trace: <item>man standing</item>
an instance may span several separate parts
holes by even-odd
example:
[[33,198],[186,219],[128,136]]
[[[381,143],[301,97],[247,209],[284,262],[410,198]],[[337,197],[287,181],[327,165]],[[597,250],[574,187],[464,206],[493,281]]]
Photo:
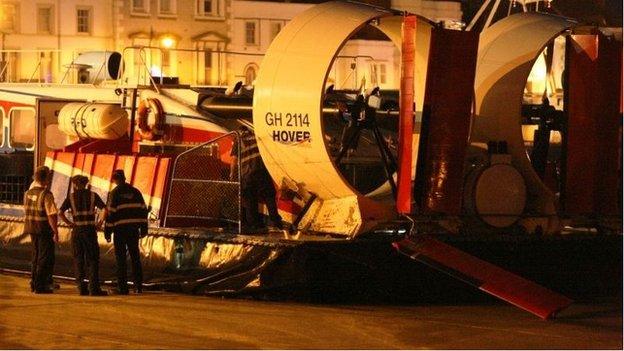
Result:
[[55,245],[59,240],[57,223],[58,219],[57,215],[58,211],[55,204],[53,194],[47,188],[49,183],[50,171],[48,167],[43,166],[37,168],[34,175],[34,181],[30,189],[25,193],[24,200],[25,219],[24,228],[24,234],[29,234],[32,242],[32,259],[31,282],[31,290],[38,294],[47,294],[54,292],[48,285],[53,272],[55,249]]
[[239,140],[234,143],[231,154],[232,160],[230,174],[230,178],[234,180],[237,176],[239,148],[240,146],[240,181],[242,201],[244,209],[244,222],[248,230],[255,230],[261,227],[260,216],[258,209],[258,202],[261,201],[265,203],[268,209],[271,225],[279,229],[282,229],[282,219],[278,212],[275,198],[276,194],[272,179],[269,174],[260,156],[255,135],[248,127],[241,126],[239,130]]
[[[59,217],[71,227],[71,239],[77,285],[78,285],[80,295],[103,296],[108,294],[101,290],[99,279],[99,245],[97,240],[96,219],[95,208],[104,209],[105,205],[99,196],[90,190],[86,189],[88,178],[81,175],[77,175],[71,178],[74,191],[65,199],[60,209]],[[88,266],[89,270],[89,280],[88,289],[85,281],[85,262]],[[71,210],[73,221],[68,220],[64,213],[69,210]]]
[[114,245],[116,260],[118,285],[117,294],[128,295],[126,260],[128,251],[132,264],[132,269],[136,293],[142,293],[142,270],[139,247],[139,239],[147,235],[148,230],[147,219],[147,209],[142,195],[139,190],[127,183],[124,172],[120,170],[114,170],[112,178],[112,182],[117,186],[109,193],[105,219],[106,217],[105,236],[108,243],[113,232],[114,234]]

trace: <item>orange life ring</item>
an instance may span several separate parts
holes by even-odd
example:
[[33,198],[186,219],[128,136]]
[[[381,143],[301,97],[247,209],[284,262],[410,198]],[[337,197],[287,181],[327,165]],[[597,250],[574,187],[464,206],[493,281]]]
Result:
[[[160,139],[163,137],[165,130],[165,116],[162,105],[158,99],[152,98],[141,100],[137,110],[137,117],[136,122],[137,130],[142,139],[155,141]],[[150,120],[154,122],[150,125]]]

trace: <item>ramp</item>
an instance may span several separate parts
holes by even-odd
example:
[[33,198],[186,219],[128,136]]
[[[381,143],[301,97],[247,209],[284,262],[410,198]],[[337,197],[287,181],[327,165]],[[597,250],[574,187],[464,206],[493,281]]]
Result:
[[574,301],[562,295],[480,259],[466,253],[429,236],[424,236],[414,239],[405,239],[392,245],[402,254],[467,283],[498,298],[545,319],[553,317],[560,311],[569,306]]

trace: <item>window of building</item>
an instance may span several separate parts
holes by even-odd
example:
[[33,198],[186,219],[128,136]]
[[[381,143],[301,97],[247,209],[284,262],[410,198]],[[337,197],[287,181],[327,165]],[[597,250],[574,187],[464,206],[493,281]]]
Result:
[[212,50],[210,49],[205,49],[204,52],[204,78],[205,84],[212,84]]
[[163,49],[162,52],[162,61],[163,75],[165,75],[168,73],[170,74],[169,70],[170,66],[171,58],[171,54],[169,49]]
[[196,15],[200,17],[211,17],[220,16],[222,13],[222,0],[196,0]]
[[159,6],[158,10],[160,15],[172,15],[176,14],[177,10],[176,9],[176,5],[177,5],[175,0],[159,0]]
[[275,39],[275,38],[279,33],[281,30],[283,25],[282,22],[272,22],[271,25],[270,30],[271,28],[271,40]]
[[51,83],[53,79],[52,74],[53,74],[52,65],[52,51],[39,51],[39,78],[41,82]]
[[10,143],[13,148],[32,148],[34,144],[36,126],[35,125],[35,112],[31,109],[23,109],[12,109],[10,112]]
[[5,54],[4,61],[0,62],[0,81],[5,82],[13,82],[17,81],[19,77],[19,73],[20,53],[16,52],[9,52]]
[[257,74],[256,66],[253,63],[248,65],[247,66],[245,70],[245,85],[248,86],[252,86],[256,78]]
[[131,13],[145,14],[149,12],[149,5],[150,1],[148,0],[132,0],[132,8]]
[[379,83],[382,84],[386,84],[387,82],[387,71],[386,64],[380,64],[379,67]]
[[249,21],[245,22],[245,43],[248,45],[256,45],[258,44],[257,35],[257,28],[256,22],[252,21]]
[[41,6],[37,8],[37,29],[38,33],[47,34],[53,34],[53,8],[50,6]]
[[91,32],[91,9],[87,8],[78,8],[77,11],[77,32],[79,33],[86,34],[90,34]]
[[14,3],[6,3],[2,2],[4,3],[0,3],[0,30],[5,33],[10,33],[18,31],[18,5]]

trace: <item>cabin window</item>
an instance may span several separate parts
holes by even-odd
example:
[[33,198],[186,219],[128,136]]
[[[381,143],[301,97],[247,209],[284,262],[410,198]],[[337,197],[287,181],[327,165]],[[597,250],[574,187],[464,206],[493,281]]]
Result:
[[10,143],[13,148],[32,148],[34,144],[36,126],[35,119],[35,112],[31,109],[13,109],[10,113]]
[[66,143],[67,137],[64,133],[60,131],[58,124],[51,124],[46,126],[45,137],[45,143],[47,148],[55,150],[61,149],[65,147]]

